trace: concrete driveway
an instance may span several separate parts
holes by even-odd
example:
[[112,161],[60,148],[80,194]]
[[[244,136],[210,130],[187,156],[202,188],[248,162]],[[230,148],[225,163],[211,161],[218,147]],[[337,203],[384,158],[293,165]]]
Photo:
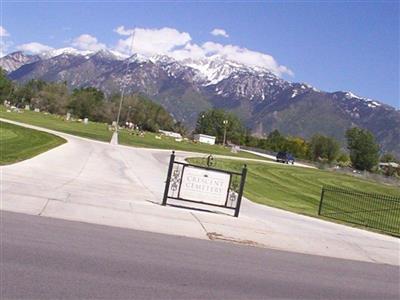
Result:
[[[399,239],[324,221],[244,201],[239,219],[222,214],[208,213],[202,211],[160,206],[170,151],[145,149],[115,145],[86,139],[31,126],[26,126],[56,134],[68,140],[67,143],[28,160],[0,168],[1,176],[1,209],[16,212],[148,231],[205,239],[222,240],[237,243],[317,255],[396,265],[400,265],[400,248]],[[194,154],[179,152],[177,157],[181,159]]]

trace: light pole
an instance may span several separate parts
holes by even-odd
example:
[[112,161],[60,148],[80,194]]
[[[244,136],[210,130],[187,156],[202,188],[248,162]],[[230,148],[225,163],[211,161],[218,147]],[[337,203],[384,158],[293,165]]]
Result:
[[224,128],[224,133],[223,142],[223,146],[225,146],[226,142],[226,135],[228,120],[223,120]]
[[[127,75],[129,70],[130,60],[130,55],[127,59],[127,62],[125,74],[125,79],[122,86],[121,96],[119,106],[117,118],[117,121],[115,133],[116,137],[115,138],[113,137],[114,140],[118,141],[118,129],[120,117],[125,90],[127,83]],[[131,37],[130,53],[128,54],[132,55],[132,53],[134,38],[135,31],[133,29]]]

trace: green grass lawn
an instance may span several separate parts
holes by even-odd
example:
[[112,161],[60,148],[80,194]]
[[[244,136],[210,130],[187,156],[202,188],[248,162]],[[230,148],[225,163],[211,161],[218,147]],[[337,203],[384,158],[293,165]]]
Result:
[[110,141],[112,134],[108,129],[107,124],[90,122],[86,125],[80,122],[73,122],[65,121],[64,117],[50,114],[33,112],[34,111],[26,111],[22,110],[21,113],[11,112],[7,112],[4,106],[0,106],[0,117],[3,118],[25,123],[50,129],[83,137],[94,139],[102,141]]
[[[108,128],[108,124],[91,122],[85,125],[81,122],[75,121],[66,121],[63,116],[41,113],[30,111],[21,111],[20,113],[12,112],[7,112],[4,106],[0,106],[0,117],[46,128],[83,137],[89,138],[102,141],[110,141],[112,133]],[[163,136],[162,139],[156,139],[156,133],[146,132],[143,138],[133,134],[132,135],[126,130],[121,130],[119,136],[119,143],[130,146],[147,148],[164,149],[171,149],[181,151],[197,152],[201,153],[225,155],[248,158],[265,159],[265,158],[245,152],[240,152],[236,154],[230,152],[230,149],[219,145],[211,145],[196,143],[189,141],[176,142],[175,139]]]
[[[366,180],[359,179],[348,175],[335,173],[330,171],[275,164],[254,162],[247,161],[248,173],[244,193],[246,197],[254,202],[286,210],[311,216],[318,216],[318,210],[322,186],[327,185],[358,190],[368,193],[374,193],[398,197],[400,197],[400,188],[393,186],[389,186]],[[238,171],[242,170],[243,162],[226,159],[216,159],[216,167],[229,170]],[[192,157],[189,161],[196,164],[204,165],[204,160]]]
[[2,122],[0,122],[0,165],[3,165],[12,163],[30,158],[57,146],[66,142],[65,140],[59,137],[46,133],[22,127]]

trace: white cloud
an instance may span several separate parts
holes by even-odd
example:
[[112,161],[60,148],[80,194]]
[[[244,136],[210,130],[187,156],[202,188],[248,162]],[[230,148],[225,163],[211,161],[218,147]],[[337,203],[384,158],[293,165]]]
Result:
[[[280,76],[286,74],[293,76],[293,72],[288,68],[279,64],[271,55],[251,50],[233,45],[224,45],[213,42],[205,42],[202,46],[191,42],[191,37],[188,33],[179,31],[173,28],[150,29],[138,28],[128,29],[123,26],[120,26],[113,31],[126,38],[119,40],[114,50],[126,55],[130,55],[132,46],[132,52],[141,54],[148,57],[153,55],[160,54],[167,55],[179,60],[190,58],[195,59],[199,59],[212,56],[222,56],[230,60],[249,66],[266,68],[275,74]],[[214,29],[211,34],[224,36],[228,37],[228,34],[222,29]]]
[[6,29],[2,26],[0,26],[0,57],[2,57],[7,54],[8,49],[11,47],[12,43],[12,42],[8,40],[8,38],[10,35]]
[[294,75],[292,71],[288,67],[281,65],[270,55],[233,45],[224,45],[212,42],[207,42],[200,46],[196,44],[188,43],[183,47],[175,49],[167,54],[178,60],[188,59],[186,58],[199,59],[215,56],[219,56],[244,65],[253,67],[264,68],[279,76],[286,74],[292,76]]
[[176,49],[169,53],[167,54],[169,55],[177,60],[182,60],[190,58],[195,59],[201,59],[206,57],[206,53],[202,47],[196,44],[188,43],[183,47]]
[[88,34],[83,34],[73,40],[72,45],[73,46],[81,50],[98,51],[104,49],[106,49],[106,45],[102,43],[98,42],[97,38]]
[[0,26],[0,37],[7,37],[11,35],[7,32],[7,31],[3,26]]
[[287,75],[294,76],[293,72],[285,66],[279,65],[277,61],[270,55],[233,45],[223,45],[218,43],[210,42],[205,42],[202,46],[207,56],[213,55],[217,55],[222,56],[230,60],[250,66],[255,67],[261,67],[265,68],[278,75],[289,74]]
[[224,29],[216,28],[214,29],[213,29],[210,33],[215,36],[221,36],[226,38],[230,37],[229,36],[225,30]]
[[118,33],[119,35],[123,35],[128,36],[133,34],[134,33],[134,29],[125,29],[125,27],[124,26],[120,26],[115,29],[114,28],[114,32]]
[[[124,54],[130,54],[132,47],[133,52],[148,56],[159,54],[168,54],[178,47],[182,47],[191,41],[191,36],[185,32],[180,32],[175,29],[166,27],[159,29],[146,29],[142,28],[126,29],[122,26],[121,26],[114,30],[114,31],[121,35],[128,36],[126,39],[120,39],[116,45],[115,50]],[[133,43],[131,42],[133,37]]]
[[6,55],[7,55],[8,51],[8,50],[12,45],[13,43],[9,41],[3,40],[3,38],[1,38],[0,43],[0,57],[2,57]]
[[19,50],[33,54],[39,54],[43,52],[52,50],[53,48],[49,46],[36,42],[30,42],[32,43],[28,43],[17,46],[16,49]]

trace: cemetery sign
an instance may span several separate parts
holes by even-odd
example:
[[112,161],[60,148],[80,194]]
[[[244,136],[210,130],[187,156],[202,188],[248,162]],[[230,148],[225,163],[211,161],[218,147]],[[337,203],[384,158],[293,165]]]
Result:
[[244,166],[241,173],[228,171],[209,167],[203,167],[187,163],[175,161],[175,153],[173,152],[171,156],[162,205],[166,206],[168,198],[178,200],[205,204],[234,210],[234,216],[238,218],[247,170],[246,166]]

